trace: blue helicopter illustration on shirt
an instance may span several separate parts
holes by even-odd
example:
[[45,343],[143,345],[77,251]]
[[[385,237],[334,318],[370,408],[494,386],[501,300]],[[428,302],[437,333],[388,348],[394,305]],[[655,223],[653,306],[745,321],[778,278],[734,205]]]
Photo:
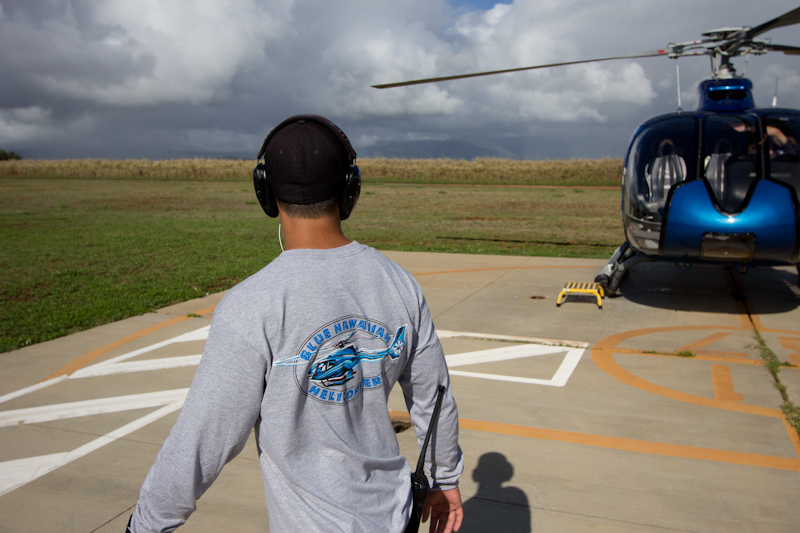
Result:
[[308,380],[320,383],[325,387],[329,387],[343,384],[353,379],[355,373],[362,362],[370,362],[379,361],[388,356],[392,359],[397,359],[405,346],[405,325],[398,330],[392,343],[388,348],[380,350],[364,350],[350,342],[350,338],[339,342],[336,346],[336,350],[311,366],[307,373]]

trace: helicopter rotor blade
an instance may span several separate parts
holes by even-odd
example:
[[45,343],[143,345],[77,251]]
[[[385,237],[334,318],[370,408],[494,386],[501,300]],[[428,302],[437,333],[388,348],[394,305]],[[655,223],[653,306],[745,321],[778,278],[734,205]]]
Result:
[[[768,44],[763,42],[754,43],[753,38],[772,29],[794,25],[800,23],[800,7],[799,7],[754,28],[736,30],[735,35],[722,35],[722,31],[708,33],[709,39],[677,44],[670,44],[668,48],[620,56],[555,63],[533,66],[440,77],[412,80],[385,84],[373,85],[373,88],[382,89],[455,80],[515,72],[604,61],[641,58],[667,55],[673,58],[685,56],[708,55],[714,56],[722,53],[730,58],[757,50],[782,52],[789,55],[800,55],[800,47]],[[717,47],[712,47],[713,43],[722,43]],[[756,49],[751,47],[757,43]]]
[[783,52],[784,54],[791,55],[800,55],[800,47],[795,46],[783,45],[776,45],[770,44],[765,46],[765,50],[772,51]]
[[797,8],[769,21],[762,24],[754,28],[749,29],[745,34],[745,39],[751,39],[763,33],[775,28],[783,27],[800,23],[800,7]]
[[441,77],[406,81],[386,84],[373,85],[372,88],[383,89],[397,87],[446,81],[514,72],[554,67],[605,61],[637,58],[652,57],[666,55],[670,53],[668,49],[660,49],[640,53],[621,56],[564,62],[533,66],[508,69]]

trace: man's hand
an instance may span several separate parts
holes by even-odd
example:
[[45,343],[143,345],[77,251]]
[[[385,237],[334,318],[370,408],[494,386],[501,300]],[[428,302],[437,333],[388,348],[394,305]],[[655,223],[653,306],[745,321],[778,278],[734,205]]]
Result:
[[459,530],[463,519],[463,511],[460,493],[458,488],[454,488],[446,491],[430,491],[427,496],[424,506],[422,520],[424,523],[430,517],[429,533],[449,533]]

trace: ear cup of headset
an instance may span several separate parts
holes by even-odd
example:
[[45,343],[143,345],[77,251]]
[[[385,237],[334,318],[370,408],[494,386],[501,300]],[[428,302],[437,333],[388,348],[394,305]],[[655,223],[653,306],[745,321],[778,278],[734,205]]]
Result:
[[345,177],[342,191],[339,197],[339,205],[340,217],[342,221],[346,220],[350,215],[355,206],[360,195],[361,179],[359,166],[352,166]]
[[266,165],[263,163],[258,163],[253,171],[253,179],[255,192],[259,202],[263,210],[269,217],[274,218],[278,217],[279,213],[276,200],[271,193],[267,183],[266,170]]

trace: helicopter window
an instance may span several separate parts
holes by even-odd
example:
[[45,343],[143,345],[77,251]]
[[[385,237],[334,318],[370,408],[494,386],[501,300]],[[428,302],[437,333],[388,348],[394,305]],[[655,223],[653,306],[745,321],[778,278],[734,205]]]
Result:
[[686,165],[695,144],[695,120],[690,117],[677,117],[658,122],[642,130],[634,141],[629,157],[627,174],[631,177],[628,184],[628,196],[634,211],[639,211],[638,217],[647,220],[660,221],[663,215],[669,192],[676,184],[691,178],[692,170]]
[[658,155],[651,160],[646,167],[645,172],[645,176],[649,191],[649,201],[663,204],[671,187],[676,183],[684,181],[686,174],[686,162],[681,156],[676,153],[673,141],[670,139],[665,139],[659,144]]
[[715,90],[711,89],[708,93],[708,97],[712,100],[718,102],[729,100],[734,100],[736,101],[745,99],[747,96],[747,91],[743,90]]
[[721,211],[730,214],[739,212],[743,206],[749,189],[756,176],[757,138],[755,126],[751,117],[743,116],[708,116],[705,123],[704,175],[714,194],[717,204]]
[[763,123],[765,135],[761,142],[767,143],[765,153],[768,157],[768,164],[770,176],[774,179],[788,184],[793,187],[800,202],[800,163],[798,159],[798,144],[797,137],[800,132],[800,116],[785,116],[769,114],[763,118]]

